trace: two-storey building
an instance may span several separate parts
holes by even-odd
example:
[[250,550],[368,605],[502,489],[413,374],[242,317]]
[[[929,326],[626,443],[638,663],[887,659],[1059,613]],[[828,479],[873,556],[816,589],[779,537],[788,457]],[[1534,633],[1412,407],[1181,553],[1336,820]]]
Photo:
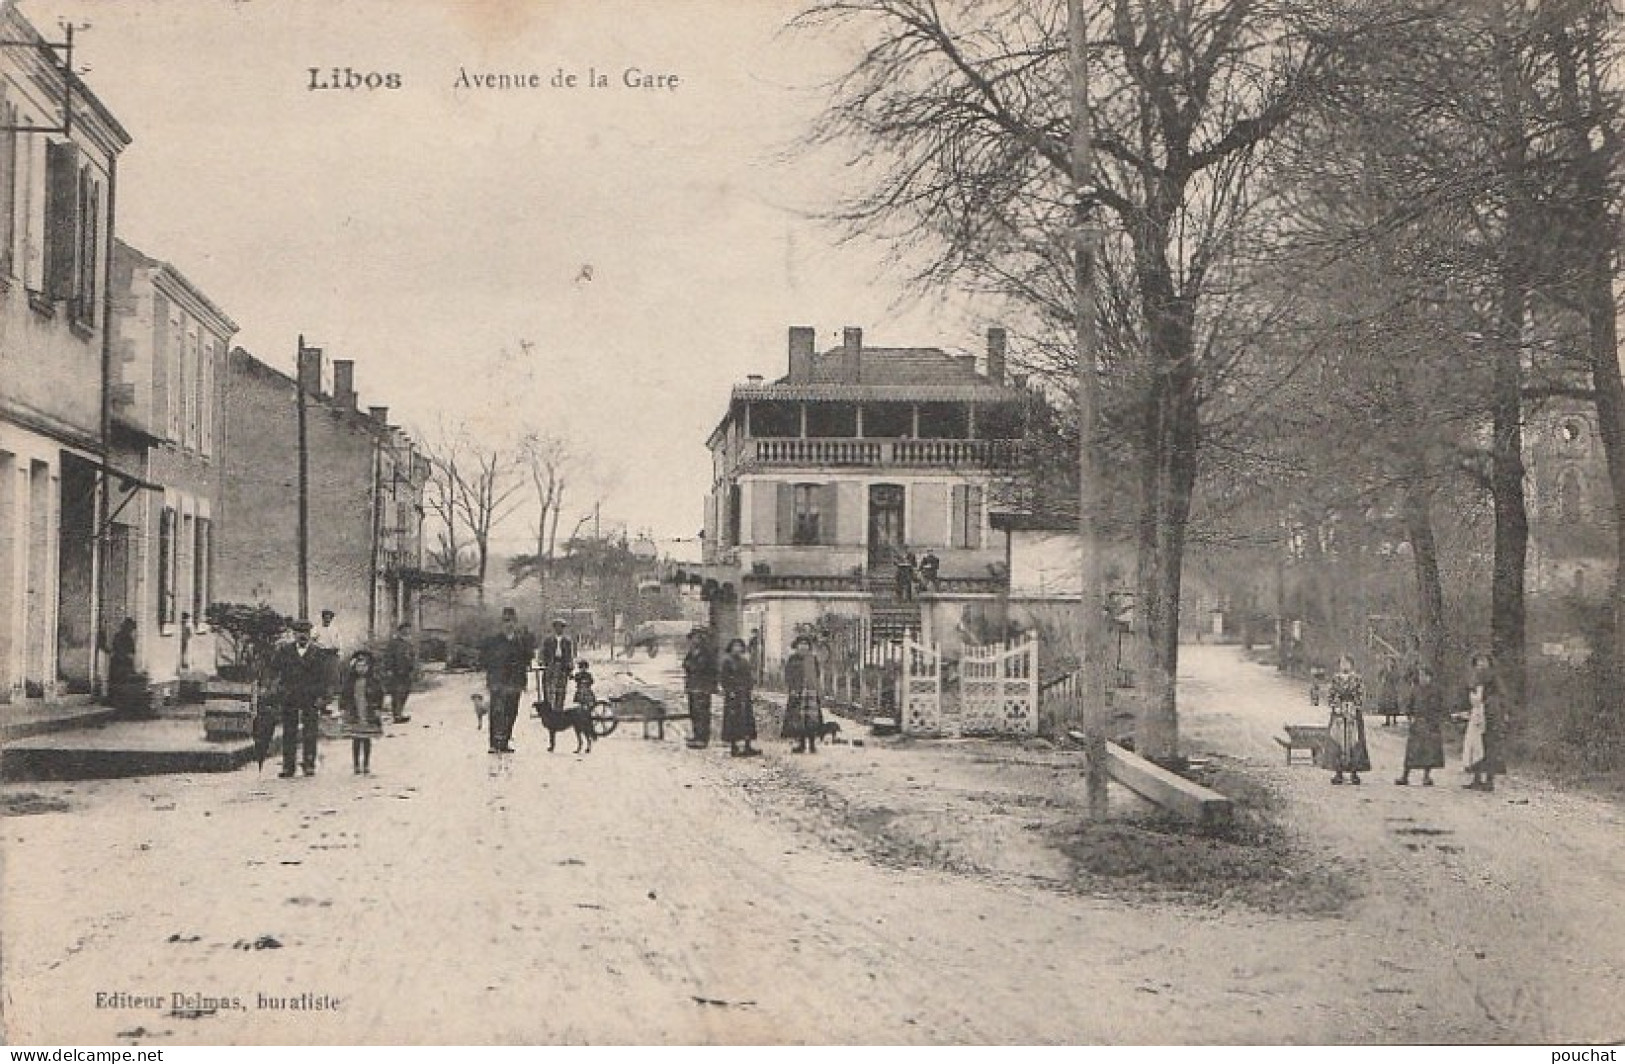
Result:
[[[725,414],[709,438],[715,477],[706,512],[705,567],[717,582],[711,605],[719,635],[755,635],[768,662],[782,659],[799,626],[814,625],[831,613],[867,621],[873,639],[890,639],[953,623],[957,607],[994,597],[1005,587],[1004,545],[989,534],[988,512],[1011,506],[1022,478],[1026,392],[1006,382],[1004,330],[989,330],[985,367],[979,371],[976,356],[928,348],[865,347],[861,329],[847,328],[841,345],[819,354],[811,327],[789,329],[788,372],[775,382],[755,377],[733,388]],[[938,562],[936,580],[920,584],[913,598],[898,595],[897,563],[912,553],[916,563],[933,554]]]
[[206,622],[206,609],[214,599],[214,546],[221,513],[221,481],[227,432],[223,396],[225,361],[237,324],[174,267],[117,240],[114,251],[109,444],[117,466],[140,475],[112,482],[105,538],[102,615],[108,633],[116,630],[126,617],[136,620],[136,667],[153,685],[172,691],[187,672],[212,674],[215,663],[213,639]]
[[383,638],[402,620],[418,621],[415,592],[422,561],[422,493],[429,474],[429,463],[400,427],[389,424],[387,406],[358,407],[352,360],[332,360],[329,369],[319,348],[301,349],[296,379],[235,347],[228,357],[225,402],[230,435],[224,491],[224,521],[218,543],[218,597],[223,601],[269,604],[288,616],[299,613],[299,468],[301,403],[306,457],[308,613],[332,609],[353,638]]
[[116,160],[131,138],[71,69],[71,38],[48,42],[8,0],[0,0],[0,703],[92,691],[97,675],[97,529],[104,505],[106,382],[104,343]]

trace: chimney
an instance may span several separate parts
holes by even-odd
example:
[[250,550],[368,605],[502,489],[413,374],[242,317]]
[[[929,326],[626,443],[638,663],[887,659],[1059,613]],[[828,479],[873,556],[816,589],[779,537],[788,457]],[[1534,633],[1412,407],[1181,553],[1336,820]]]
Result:
[[368,413],[369,417],[380,425],[387,425],[389,409],[387,406],[368,406]]
[[323,349],[315,347],[301,347],[299,351],[297,373],[300,390],[309,396],[321,396]]
[[843,369],[842,378],[845,382],[856,384],[862,382],[862,361],[863,331],[860,327],[848,326],[843,329]]
[[816,333],[812,327],[802,326],[791,326],[789,330],[789,383],[802,384],[810,382],[816,339]]
[[339,406],[345,409],[353,410],[357,408],[356,395],[354,388],[354,361],[334,359],[333,363],[334,399]]
[[1007,332],[1003,327],[991,327],[987,331],[986,375],[991,382],[997,384],[1005,384]]

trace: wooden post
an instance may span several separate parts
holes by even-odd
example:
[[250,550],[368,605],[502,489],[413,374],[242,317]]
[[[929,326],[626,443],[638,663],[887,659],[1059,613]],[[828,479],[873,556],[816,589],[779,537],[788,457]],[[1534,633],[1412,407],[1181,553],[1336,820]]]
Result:
[[306,350],[301,333],[298,338],[298,351],[296,363],[297,419],[298,424],[297,455],[297,559],[298,619],[309,619],[308,554],[308,456],[306,399],[304,379],[305,375]]
[[1095,240],[1094,223],[1094,163],[1088,89],[1088,33],[1086,0],[1068,0],[1073,120],[1071,154],[1074,207],[1074,260],[1079,486],[1080,583],[1079,626],[1082,635],[1084,658],[1075,711],[1082,717],[1087,763],[1087,811],[1092,821],[1107,817],[1109,772],[1106,747],[1107,714],[1106,697],[1107,645],[1101,575],[1101,548],[1098,513],[1101,497],[1095,451],[1098,396],[1094,277]]

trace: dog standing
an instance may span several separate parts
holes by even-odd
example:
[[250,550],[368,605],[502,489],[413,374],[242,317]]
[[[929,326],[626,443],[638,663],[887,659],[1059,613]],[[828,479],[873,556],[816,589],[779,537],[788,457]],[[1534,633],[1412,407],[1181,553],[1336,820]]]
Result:
[[483,728],[485,718],[488,712],[486,704],[485,694],[476,692],[471,695],[471,697],[476,715],[476,729],[479,730]]
[[594,737],[590,708],[578,705],[562,710],[553,709],[545,701],[537,701],[533,707],[549,734],[548,752],[554,752],[557,733],[574,729],[577,738],[577,753],[591,753]]

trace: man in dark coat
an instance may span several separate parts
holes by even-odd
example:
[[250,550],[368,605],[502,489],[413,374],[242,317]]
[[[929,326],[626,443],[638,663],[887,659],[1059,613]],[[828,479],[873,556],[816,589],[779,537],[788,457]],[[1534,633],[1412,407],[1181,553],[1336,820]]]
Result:
[[688,744],[692,748],[705,748],[709,743],[711,719],[711,702],[718,685],[718,664],[715,650],[710,643],[708,632],[702,628],[695,628],[689,634],[689,649],[683,661],[684,682],[692,728],[692,737]]
[[527,685],[531,661],[535,651],[534,640],[530,633],[519,628],[515,609],[506,606],[502,613],[502,630],[482,644],[482,662],[485,670],[490,706],[489,750],[493,753],[512,752],[511,739],[518,712],[519,700]]
[[296,754],[306,776],[314,775],[319,734],[319,710],[328,693],[329,674],[327,657],[312,641],[310,621],[301,619],[292,624],[293,640],[278,647],[273,656],[271,671],[276,694],[281,710],[283,766],[278,776],[288,778],[295,776]]
[[403,723],[410,720],[404,709],[415,678],[417,656],[410,623],[402,622],[384,649],[382,664],[382,679],[390,701],[392,718],[395,723]]
[[572,640],[565,634],[566,622],[560,618],[552,622],[553,633],[544,640],[540,652],[540,659],[543,670],[543,699],[552,710],[563,710],[566,706],[566,695],[568,683],[574,664],[574,646]]

